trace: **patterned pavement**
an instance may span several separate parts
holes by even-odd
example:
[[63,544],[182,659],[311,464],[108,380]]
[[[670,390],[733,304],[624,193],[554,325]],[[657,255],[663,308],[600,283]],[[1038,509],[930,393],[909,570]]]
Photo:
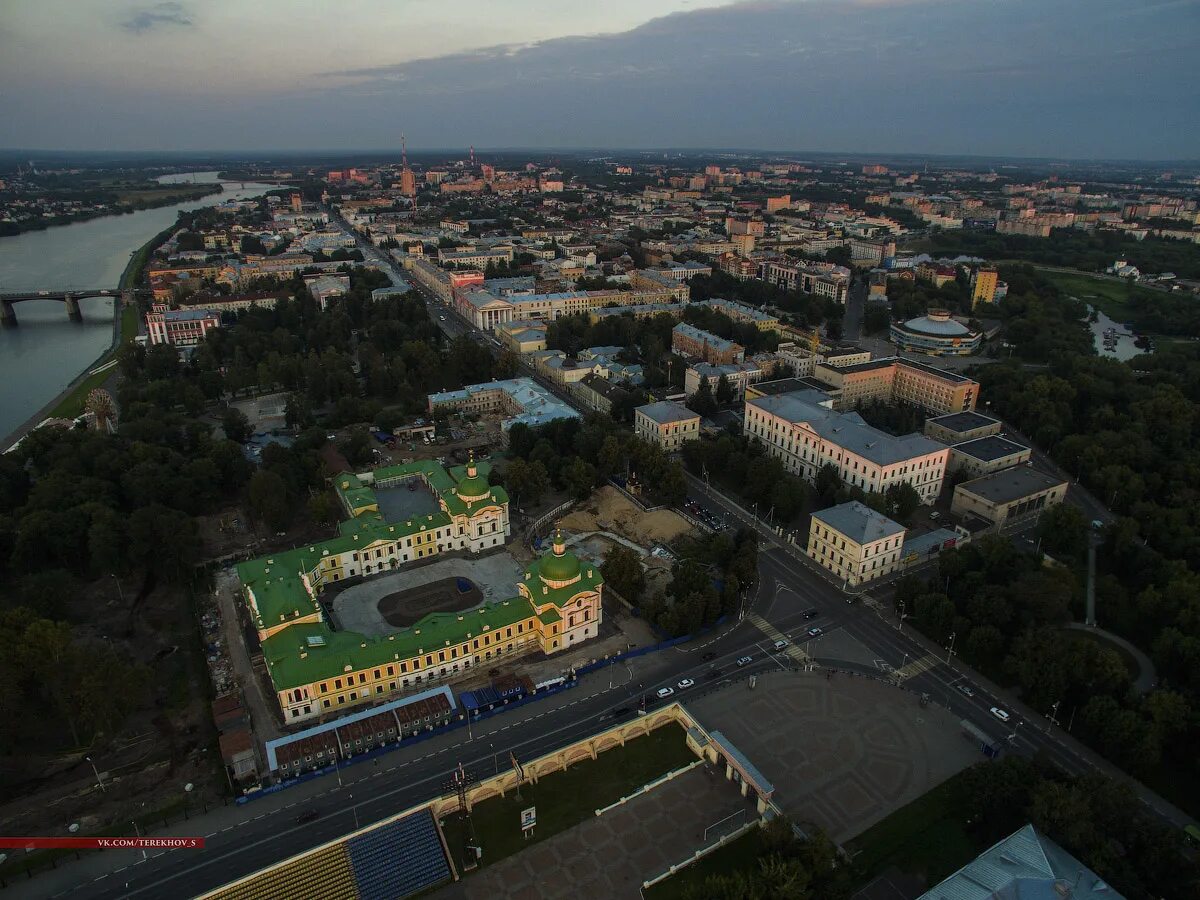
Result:
[[[438,900],[494,900],[498,897],[525,900],[637,898],[643,881],[682,860],[703,844],[704,828],[744,808],[748,822],[755,814],[752,803],[742,798],[736,785],[701,765],[631,801],[471,875],[433,895]],[[708,843],[716,840],[716,833],[710,833]]]

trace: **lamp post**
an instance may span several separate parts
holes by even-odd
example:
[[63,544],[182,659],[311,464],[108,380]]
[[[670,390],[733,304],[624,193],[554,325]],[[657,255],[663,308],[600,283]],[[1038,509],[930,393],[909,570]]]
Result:
[[90,756],[85,756],[85,760],[90,764],[93,769],[98,785],[104,793],[106,793],[106,789],[95,764]]
[[954,654],[953,648],[956,637],[956,632],[952,632],[949,639],[949,644],[947,650],[947,654],[946,661],[948,665],[951,665],[951,659]]

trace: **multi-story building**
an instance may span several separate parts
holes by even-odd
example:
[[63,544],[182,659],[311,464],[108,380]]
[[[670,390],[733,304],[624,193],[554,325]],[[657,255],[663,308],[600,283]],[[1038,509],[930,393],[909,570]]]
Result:
[[779,323],[778,317],[769,314],[758,308],[743,303],[717,298],[713,298],[705,301],[701,301],[698,305],[702,305],[726,315],[735,321],[754,324],[761,331],[775,330]]
[[890,339],[900,351],[919,353],[932,356],[961,356],[973,354],[979,350],[983,336],[981,332],[975,331],[955,320],[947,310],[929,309],[925,316],[915,317],[904,322],[891,322],[889,333]]
[[603,376],[593,372],[570,386],[571,394],[585,406],[593,410],[607,415],[611,414],[614,403],[628,396],[628,391],[612,382]]
[[1032,458],[1030,448],[996,435],[992,435],[971,440],[953,445],[948,466],[951,472],[963,472],[970,478],[976,478],[1029,462]]
[[895,256],[896,250],[895,240],[885,239],[854,238],[846,240],[851,252],[851,259],[859,263],[864,263],[876,266],[883,264],[885,260]]
[[1062,502],[1067,493],[1068,482],[1055,476],[1042,472],[1026,464],[998,471],[958,485],[954,490],[951,511],[960,517],[975,516],[997,528],[1038,515],[1046,508]]
[[497,246],[490,249],[484,249],[457,251],[439,250],[438,259],[439,263],[444,266],[448,265],[463,266],[484,269],[489,263],[496,264],[507,264],[512,262],[514,253],[512,246]]
[[638,436],[655,443],[668,452],[678,450],[684,442],[699,439],[699,428],[700,416],[681,404],[671,401],[660,401],[636,408],[634,420],[635,432]]
[[788,472],[812,480],[824,465],[834,466],[844,484],[880,494],[893,484],[908,483],[916,490],[923,503],[933,503],[940,492],[949,455],[948,447],[917,434],[894,436],[873,428],[856,413],[841,413],[821,405],[828,398],[818,391],[802,391],[747,400],[744,411],[744,434],[761,441],[771,455],[780,459]]
[[1000,421],[973,411],[968,411],[928,418],[924,425],[924,435],[950,445],[957,444],[992,435],[998,435],[1002,428]]
[[[512,598],[487,602],[470,610],[429,613],[410,626],[376,636],[329,628],[318,598],[327,581],[322,546],[290,551],[286,560],[258,560],[238,566],[244,593],[258,632],[267,673],[271,679],[286,723],[298,723],[411,691],[423,691],[434,685],[531,652],[555,654],[596,636],[602,617],[603,580],[598,569],[567,550],[561,532],[556,532],[551,550],[528,564]],[[371,542],[351,552],[361,556],[394,547],[393,535],[363,535]],[[275,626],[276,613],[283,622]]]
[[914,361],[895,357],[888,357],[864,363],[837,367],[824,362],[815,365],[814,376],[834,389],[838,409],[851,409],[868,400],[908,403],[939,415],[974,410],[978,398],[979,383],[968,377]]
[[171,310],[162,304],[155,304],[146,316],[147,330],[150,344],[169,344],[175,346],[193,346],[201,341],[209,331],[221,327],[220,315],[212,310],[206,309]]
[[556,398],[545,389],[529,378],[517,378],[465,386],[461,389],[431,394],[427,397],[429,414],[434,415],[440,410],[464,413],[470,415],[499,414],[505,416],[501,427],[505,433],[515,424],[520,423],[535,427],[560,418],[579,418],[579,413]]
[[733,389],[733,402],[740,402],[745,396],[749,385],[756,383],[768,374],[756,360],[747,360],[742,362],[718,365],[699,363],[690,366],[685,370],[684,392],[690,396],[698,390],[702,381],[707,381],[710,389],[715,392],[723,376]]
[[766,201],[766,213],[771,214],[783,209],[787,209],[791,204],[791,195],[783,195],[775,197],[768,197]]
[[742,362],[744,358],[744,348],[736,343],[685,323],[678,323],[672,331],[672,349],[676,352],[716,365]]
[[759,264],[753,260],[728,252],[719,255],[717,264],[720,270],[740,281],[744,281],[757,278],[759,273]]
[[972,272],[971,283],[972,308],[981,303],[991,304],[995,302],[998,279],[997,269],[990,267],[979,267]]
[[905,532],[903,526],[857,501],[852,501],[812,513],[806,552],[811,559],[831,572],[847,586],[852,587],[894,572],[900,561]]
[[788,290],[797,290],[829,298],[844,304],[848,294],[850,279],[849,271],[838,267],[820,268],[782,260],[768,260],[761,265],[761,276],[763,280]]

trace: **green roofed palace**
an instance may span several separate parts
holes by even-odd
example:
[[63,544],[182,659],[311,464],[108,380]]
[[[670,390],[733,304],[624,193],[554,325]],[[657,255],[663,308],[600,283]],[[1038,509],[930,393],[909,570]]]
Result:
[[[335,582],[387,572],[414,561],[450,551],[478,552],[504,544],[510,531],[507,493],[488,483],[489,465],[471,460],[466,465],[448,469],[426,460],[360,474],[343,473],[334,479],[334,488],[348,518],[340,524],[337,538],[242,563],[237,570],[286,723],[298,723],[376,700],[394,699],[396,692],[423,689],[436,682],[452,679],[497,657],[540,651],[551,655],[597,635],[602,613],[600,571],[566,550],[561,533],[556,533],[552,550],[529,564],[511,599],[487,602],[472,610],[430,613],[412,625],[378,637],[330,629],[318,599],[326,587]],[[390,523],[381,514],[375,489],[398,487],[415,478],[425,484],[438,499],[439,510]]]

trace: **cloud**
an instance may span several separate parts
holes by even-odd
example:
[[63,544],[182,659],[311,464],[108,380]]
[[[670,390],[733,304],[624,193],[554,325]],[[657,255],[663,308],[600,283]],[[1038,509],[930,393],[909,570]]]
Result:
[[122,29],[135,34],[141,34],[165,27],[180,26],[185,27],[194,25],[192,14],[180,3],[173,0],[166,0],[134,12],[118,24]]

